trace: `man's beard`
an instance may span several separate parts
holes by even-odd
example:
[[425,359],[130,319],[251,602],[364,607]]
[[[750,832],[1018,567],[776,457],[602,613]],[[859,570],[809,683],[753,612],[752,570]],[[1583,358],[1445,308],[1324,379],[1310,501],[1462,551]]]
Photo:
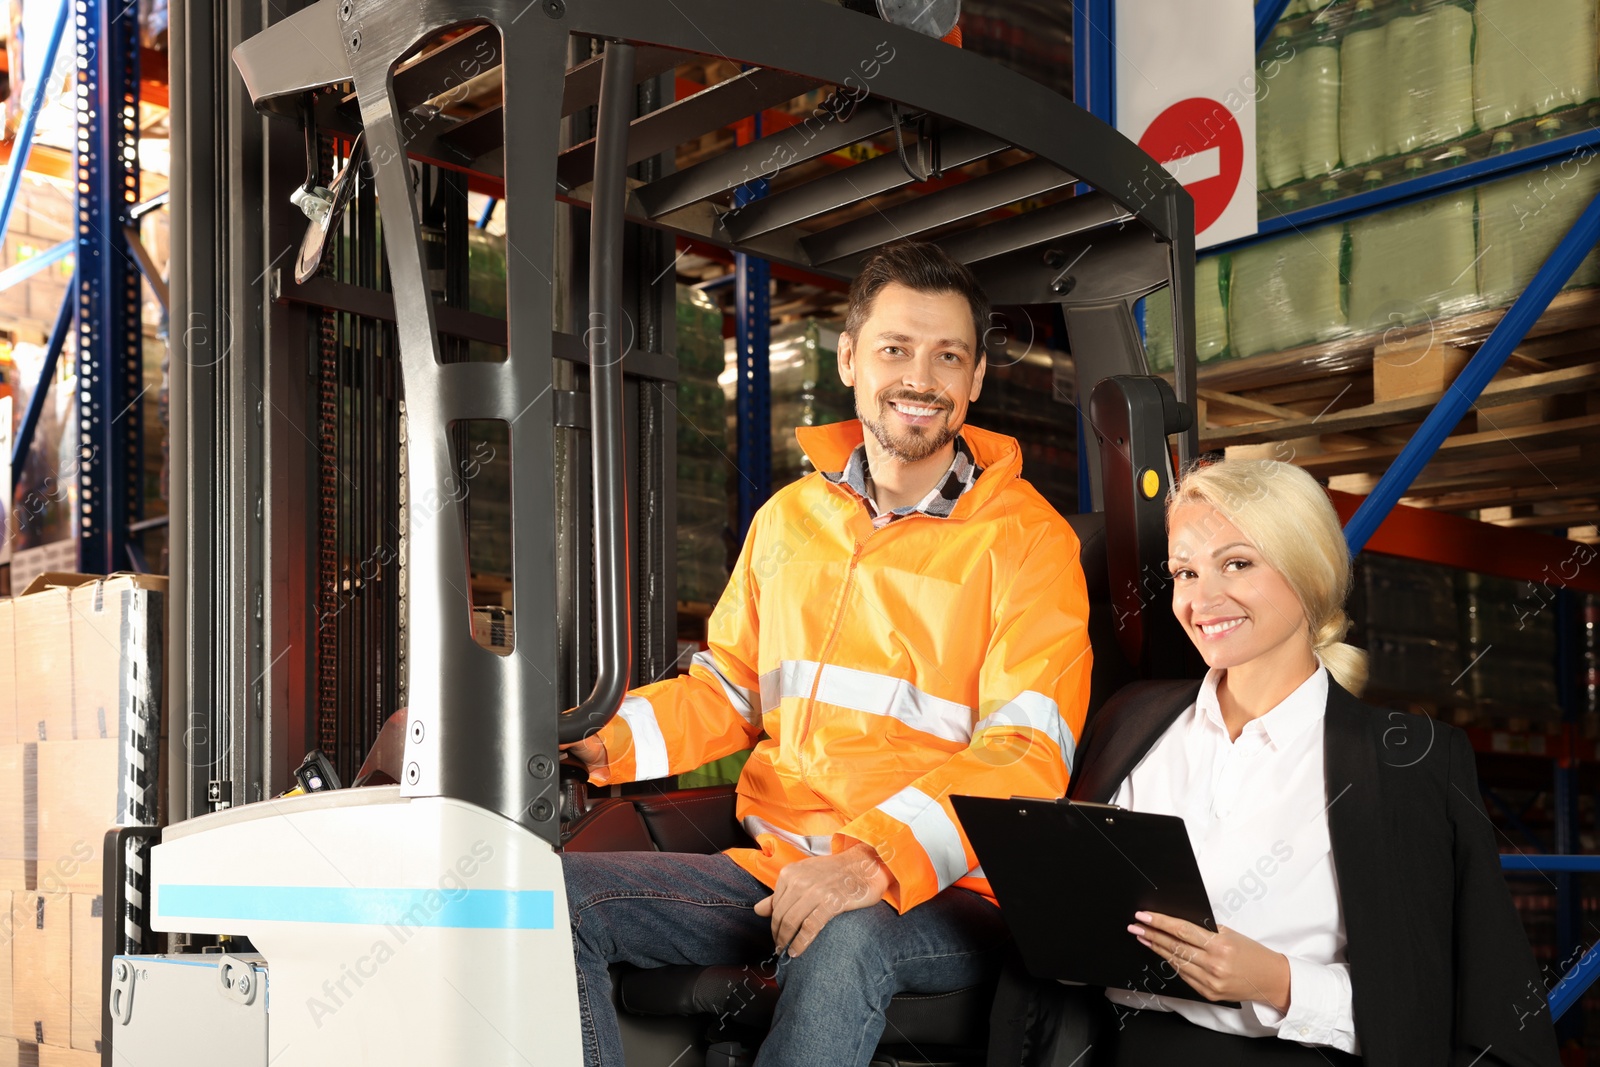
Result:
[[[869,418],[857,405],[857,413],[865,429],[871,433],[887,455],[902,463],[917,462],[937,453],[953,440],[959,430],[947,419],[952,405],[938,395],[920,394],[908,391],[894,391],[880,394],[878,398],[878,419]],[[891,415],[890,404],[892,400],[937,409],[947,414],[944,423],[926,427],[905,426],[898,434],[891,432],[888,422]]]

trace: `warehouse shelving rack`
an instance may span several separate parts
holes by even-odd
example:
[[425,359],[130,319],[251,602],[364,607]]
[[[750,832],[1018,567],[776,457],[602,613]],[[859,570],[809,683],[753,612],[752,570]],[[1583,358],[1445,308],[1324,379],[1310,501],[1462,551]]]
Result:
[[[33,76],[19,132],[7,149],[11,164],[0,210],[0,239],[4,236],[25,170],[75,178],[78,188],[76,237],[6,272],[0,285],[15,285],[70,253],[76,256],[77,270],[50,336],[45,363],[13,447],[12,467],[21,470],[70,330],[76,330],[78,398],[77,504],[78,568],[88,574],[147,569],[136,535],[143,529],[141,460],[146,441],[140,407],[143,355],[141,292],[144,277],[164,297],[165,285],[137,238],[136,223],[143,211],[164,203],[164,196],[140,208],[139,140],[141,95],[148,94],[165,106],[163,55],[141,47],[135,8],[112,0],[63,0],[40,66],[59,72],[56,60],[64,48],[72,50],[78,153],[68,159],[43,149],[35,167],[33,134],[50,78]],[[153,68],[142,80],[141,65]]]

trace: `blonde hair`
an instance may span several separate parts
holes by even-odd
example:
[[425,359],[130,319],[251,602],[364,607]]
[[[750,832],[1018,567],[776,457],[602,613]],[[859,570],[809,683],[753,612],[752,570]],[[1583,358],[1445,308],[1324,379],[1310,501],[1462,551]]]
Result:
[[1306,471],[1290,463],[1264,460],[1228,460],[1191,467],[1168,494],[1167,515],[1182,504],[1208,503],[1238,528],[1294,591],[1306,616],[1311,644],[1338,683],[1358,696],[1367,681],[1366,652],[1342,642],[1351,625],[1344,608],[1351,580],[1350,558],[1338,517],[1325,491]]

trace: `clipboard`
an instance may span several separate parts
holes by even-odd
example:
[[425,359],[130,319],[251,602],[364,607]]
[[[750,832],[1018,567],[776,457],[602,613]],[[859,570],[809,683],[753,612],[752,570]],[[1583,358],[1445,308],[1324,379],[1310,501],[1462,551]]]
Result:
[[1029,971],[1037,977],[1238,1007],[1238,1002],[1209,1002],[1179,977],[1173,966],[1126,931],[1137,910],[1173,915],[1215,932],[1217,926],[1183,821],[1175,816],[1129,811],[1109,805],[1029,798],[1002,799],[955,795],[951,799]]

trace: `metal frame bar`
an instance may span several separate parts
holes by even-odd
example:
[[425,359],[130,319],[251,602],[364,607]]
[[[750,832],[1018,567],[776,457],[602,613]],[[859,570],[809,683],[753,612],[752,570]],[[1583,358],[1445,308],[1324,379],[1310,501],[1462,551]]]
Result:
[[[1548,999],[1553,1020],[1559,1020],[1573,1007],[1600,976],[1600,942],[1590,947],[1566,973],[1550,992]],[[1600,874],[1600,855],[1557,855],[1500,854],[1502,869],[1511,872],[1537,872],[1545,874],[1555,873],[1566,879],[1578,874]]]
[[1255,21],[1255,49],[1258,53],[1266,44],[1274,28],[1280,20],[1284,12],[1289,5],[1289,0],[1257,0],[1254,11]]
[[79,466],[79,568],[90,573],[112,573],[128,561],[129,525],[139,517],[142,503],[142,419],[137,402],[142,393],[141,277],[126,248],[126,232],[139,191],[138,141],[139,55],[138,20],[118,17],[111,0],[81,0],[75,14],[78,63],[78,131],[80,140],[78,218],[78,337],[79,423],[83,457]]
[[1577,963],[1560,980],[1550,994],[1549,1001],[1552,1019],[1559,1020],[1573,1007],[1578,1004],[1582,996],[1600,975],[1600,941],[1587,950]]
[[1346,222],[1383,210],[1425,200],[1453,188],[1471,186],[1533,170],[1567,157],[1587,161],[1600,146],[1600,127],[1593,127],[1546,141],[1393,184],[1259,220],[1256,234],[1206,248],[1206,255],[1233,252],[1280,234],[1300,231],[1335,222]]
[[[1571,590],[1559,589],[1555,595],[1556,659],[1558,692],[1564,726],[1569,739],[1577,736],[1577,723],[1582,710],[1578,681],[1584,662],[1578,643],[1576,624],[1583,614]],[[1554,844],[1558,853],[1570,855],[1581,851],[1578,767],[1571,758],[1553,762],[1553,790]],[[1556,959],[1570,959],[1575,947],[1583,942],[1583,905],[1575,872],[1559,872],[1556,876]],[[1580,1014],[1561,1023],[1560,1039],[1582,1038],[1583,1020]]]
[[1114,0],[1076,0],[1073,5],[1074,99],[1079,106],[1109,125],[1115,125],[1114,89],[1115,85]]
[[[1123,204],[1165,241],[1179,236],[1184,227],[1170,195],[1182,188],[1132,143],[1081,108],[1062,107],[1061,97],[1043,86],[971,54],[889,23],[862,23],[856,12],[785,2],[755,21],[735,0],[697,0],[694,24],[718,24],[718,48],[733,61],[797,72],[815,83],[859,85],[870,76],[870,95],[942,115],[959,124],[980,129],[1068,168],[1097,191]],[[348,78],[347,64],[331,54],[304,49],[305,34],[338,32],[338,22],[318,3],[275,24],[235,52],[234,59],[257,106],[282,111],[302,91]],[[659,47],[705,48],[704,37],[686,26],[687,15],[671,6],[631,5],[609,11],[582,3],[566,5],[558,19],[575,32],[622,38]],[[384,3],[371,1],[357,6],[350,19],[386,31],[395,18]],[[483,7],[458,6],[451,17],[483,17]],[[860,68],[874,61],[874,44],[884,49],[868,76]],[[411,17],[418,26],[433,17],[418,12]],[[1038,114],[1051,114],[1050,122],[1037,121]],[[1092,0],[1108,10],[1110,0]],[[729,246],[726,237],[710,242]]]
[[[885,154],[863,163],[769,197],[741,197],[737,194],[753,182],[736,190],[736,209],[722,216],[722,224],[735,239],[742,242],[787,229],[810,219],[913,184],[913,180],[895,155]],[[993,155],[1008,147],[1007,142],[978,130],[960,128],[948,131],[941,139],[940,155],[944,166],[954,168]],[[801,236],[802,242],[822,234]],[[812,267],[823,264],[806,257]]]
[[[815,87],[815,80],[778,70],[751,69],[736,77],[634,119],[626,139],[627,162],[631,165],[671,150],[691,137],[721,128],[757,109],[785,102]],[[569,190],[595,179],[596,140],[588,140],[560,153],[557,177]]]
[[914,237],[937,227],[1070,185],[1076,180],[1047,162],[1036,158],[866,215],[854,221],[800,239],[801,246],[813,261],[824,264],[866,253],[899,238]]
[[[770,179],[784,168],[811,160],[892,128],[892,109],[882,101],[868,100],[857,105],[847,120],[825,121],[815,115],[786,129],[746,143],[657,180],[636,194],[641,207],[653,218],[760,179]],[[825,107],[819,109],[826,115],[833,114]]]
[[1600,873],[1600,855],[1586,854],[1578,855],[1566,854],[1546,855],[1521,853],[1515,854],[1502,853],[1501,864],[1503,870],[1517,872],[1533,872],[1552,873],[1557,872]]
[[10,161],[3,196],[0,200],[0,242],[9,231],[9,223],[33,146],[33,139],[37,121],[53,76],[59,51],[73,6],[73,0],[62,0],[44,52],[42,70],[27,72],[30,80],[28,97],[14,141],[13,157]]
[[1600,240],[1600,195],[1589,205],[1462,371],[1344,528],[1352,556],[1358,553],[1500,368],[1584,258]]
[[[1600,594],[1600,568],[1579,565],[1571,541],[1553,536],[1487,524],[1450,513],[1399,504],[1388,513],[1367,544],[1365,550],[1523,581],[1540,588],[1559,583],[1573,590]],[[1336,490],[1327,491],[1342,521],[1350,521],[1367,497]]]
[[[1509,872],[1536,872],[1544,874],[1557,874],[1562,883],[1570,882],[1577,874],[1600,874],[1600,855],[1560,854],[1556,855],[1500,854],[1502,869]],[[1573,1007],[1600,976],[1600,943],[1591,946],[1566,973],[1551,991],[1548,997],[1552,1019],[1559,1020]],[[1571,886],[1558,885],[1558,897],[1572,894]],[[1567,958],[1564,951],[1559,958]]]
[[49,390],[54,378],[67,335],[73,322],[78,300],[77,286],[68,285],[49,340],[46,356],[38,381],[30,397],[29,404],[13,444],[11,467],[13,471],[21,471],[30,449],[37,426],[43,412]]
[[[742,542],[751,527],[756,512],[769,497],[772,489],[770,383],[770,355],[771,321],[770,294],[771,266],[764,259],[739,252],[735,258],[735,329],[737,360],[736,421],[738,436],[737,462],[742,476],[737,480],[738,502],[738,536]],[[765,195],[767,181],[761,178],[736,192],[736,207]],[[761,118],[755,117],[757,137]]]
[[1480,791],[1500,812],[1513,829],[1520,833],[1541,853],[1549,851],[1548,846],[1544,839],[1534,832],[1520,813],[1507,801],[1495,791],[1487,787],[1480,786]]
[[[594,527],[597,644],[596,655],[597,674],[590,694],[560,720],[559,736],[562,743],[578,742],[605,725],[620,707],[632,679],[633,641],[627,489],[623,439],[624,413],[622,358],[625,343],[622,325],[623,236],[630,123],[635,122],[635,46],[625,42],[611,42],[603,55],[602,80],[592,151],[594,191],[590,233],[589,322],[585,335],[590,355],[589,385]],[[534,821],[550,822],[556,809],[550,800],[541,797],[534,805]]]
[[[44,269],[76,252],[79,241],[70,238],[39,254],[17,263],[0,272],[0,291],[5,291],[37,274]],[[4,233],[0,233],[1,240]]]

